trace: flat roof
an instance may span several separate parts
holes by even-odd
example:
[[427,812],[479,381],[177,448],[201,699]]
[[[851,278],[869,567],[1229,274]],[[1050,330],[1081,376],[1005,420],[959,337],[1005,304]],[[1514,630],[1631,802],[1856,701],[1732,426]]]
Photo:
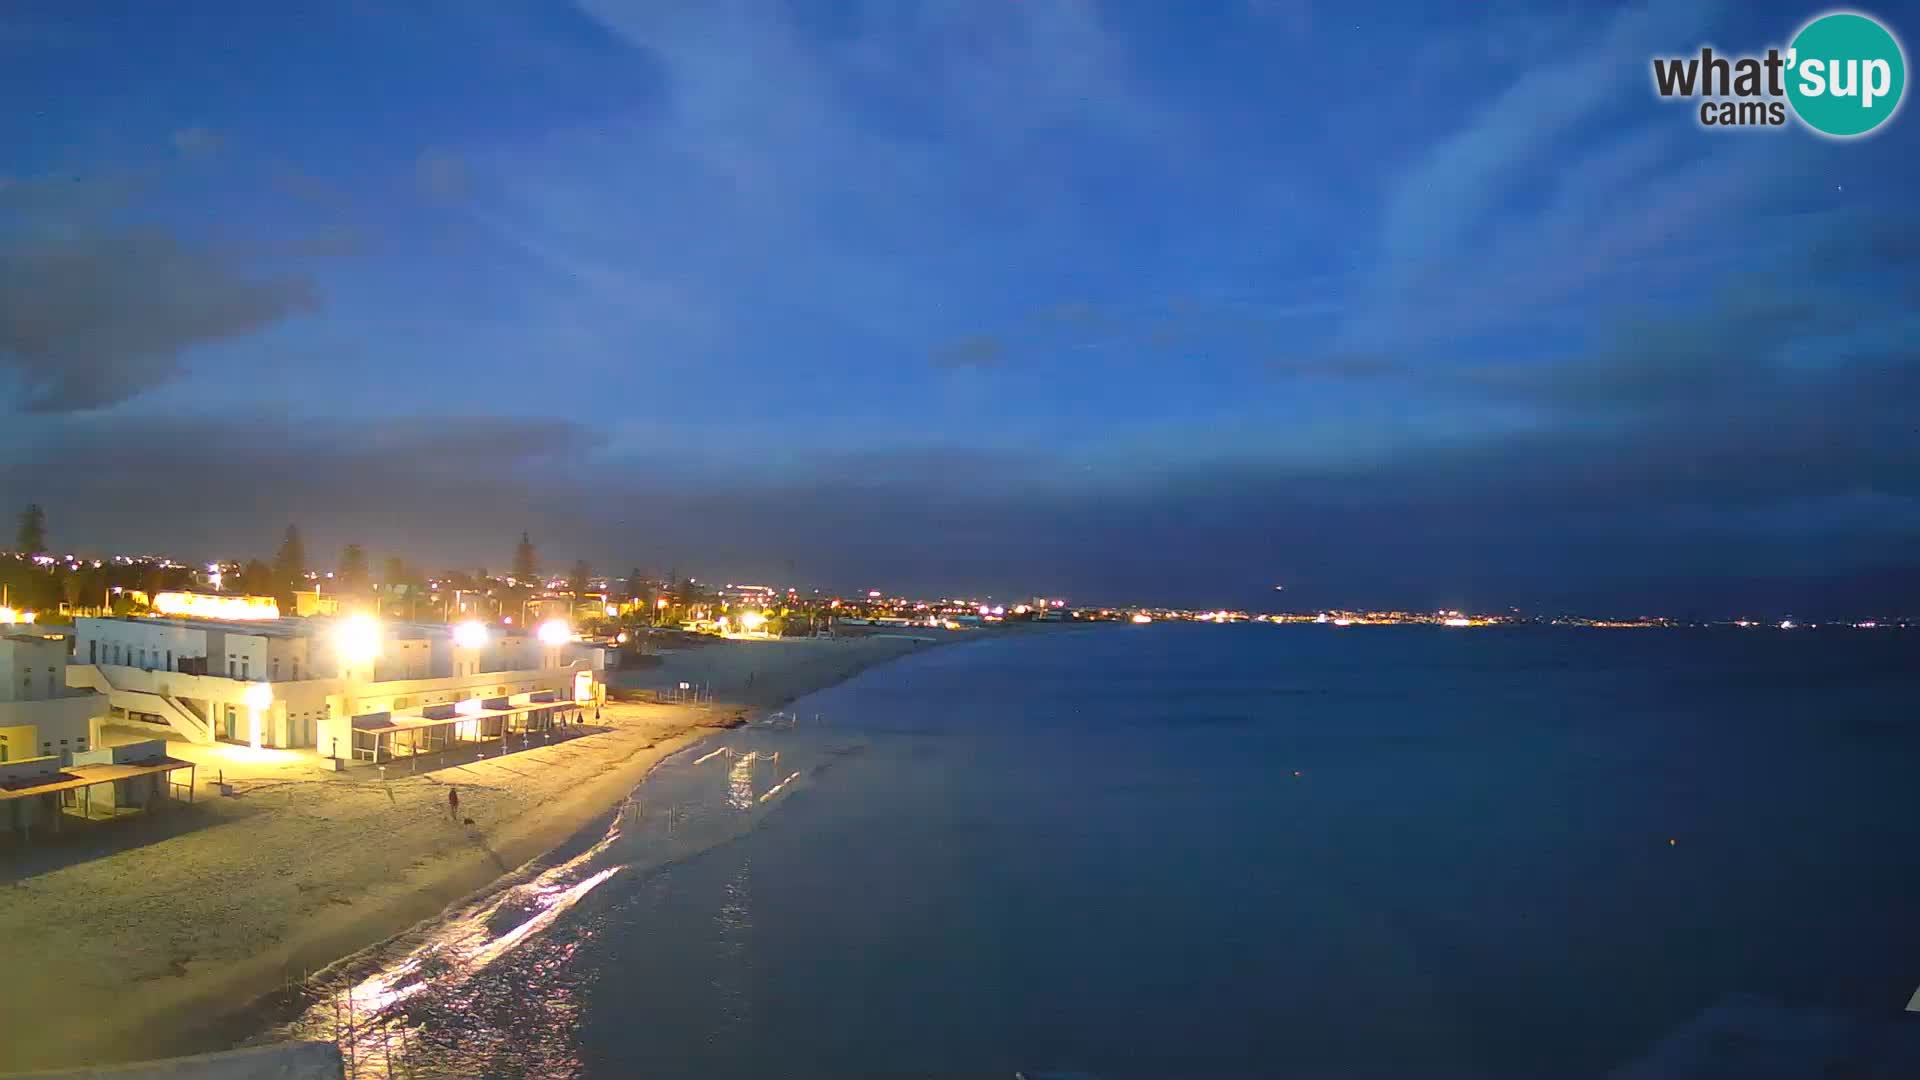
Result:
[[205,631],[210,630],[275,637],[308,636],[315,629],[303,619],[284,617],[276,619],[248,620],[230,620],[184,616],[164,616],[110,616],[88,617],[100,621],[108,621],[143,626],[153,625]]
[[16,787],[0,787],[0,801],[50,794],[87,787],[102,783],[161,773],[169,773],[180,768],[192,768],[195,762],[167,757],[157,762],[112,764],[78,765],[61,769],[54,777],[32,784]]

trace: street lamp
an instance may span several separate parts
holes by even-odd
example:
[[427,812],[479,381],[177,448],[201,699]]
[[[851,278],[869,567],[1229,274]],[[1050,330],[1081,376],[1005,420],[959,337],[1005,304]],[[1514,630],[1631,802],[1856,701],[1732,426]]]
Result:
[[355,615],[342,622],[335,630],[334,639],[337,654],[342,663],[351,671],[358,670],[372,664],[379,654],[381,643],[381,629],[378,621],[368,615]]
[[549,646],[565,645],[572,637],[572,630],[565,619],[552,619],[541,624],[536,631],[538,640],[543,644]]
[[273,704],[273,691],[268,683],[254,683],[247,686],[243,692],[243,701],[249,711],[249,739],[252,749],[257,750],[262,749],[261,713]]
[[485,625],[475,619],[457,624],[453,630],[453,640],[457,646],[467,649],[482,649],[488,644],[489,634]]

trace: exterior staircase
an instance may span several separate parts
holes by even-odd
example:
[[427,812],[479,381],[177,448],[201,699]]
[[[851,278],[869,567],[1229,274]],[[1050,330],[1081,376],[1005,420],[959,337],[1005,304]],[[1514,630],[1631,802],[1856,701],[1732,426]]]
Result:
[[216,741],[213,724],[192,705],[162,689],[151,690],[133,689],[115,685],[99,665],[68,665],[68,682],[74,686],[87,686],[108,696],[110,706],[126,711],[157,716],[184,740],[198,744],[211,744]]

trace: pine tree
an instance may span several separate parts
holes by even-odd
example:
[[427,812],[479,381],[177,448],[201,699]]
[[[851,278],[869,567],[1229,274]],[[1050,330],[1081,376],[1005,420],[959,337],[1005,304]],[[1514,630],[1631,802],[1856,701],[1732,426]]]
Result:
[[515,551],[512,566],[512,576],[521,583],[530,585],[534,584],[538,574],[538,566],[536,549],[528,534],[524,531]]
[[302,538],[297,526],[289,523],[273,564],[273,576],[278,586],[273,590],[276,594],[285,595],[296,589],[303,588],[306,583],[306,555]]
[[19,516],[16,547],[19,552],[29,555],[42,554],[47,548],[45,521],[45,514],[41,506],[36,503],[28,506]]
[[343,551],[338,571],[339,587],[342,591],[353,594],[364,594],[368,585],[368,561],[363,549],[357,544],[348,544]]

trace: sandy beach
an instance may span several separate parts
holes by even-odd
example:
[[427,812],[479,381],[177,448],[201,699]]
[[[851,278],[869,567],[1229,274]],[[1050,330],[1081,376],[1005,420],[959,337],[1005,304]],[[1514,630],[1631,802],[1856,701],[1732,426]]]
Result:
[[[617,700],[577,738],[386,780],[369,767],[328,774],[311,760],[231,774],[231,795],[217,793],[203,767],[196,804],[88,830],[86,835],[0,847],[0,957],[1,1071],[138,1059],[220,1048],[233,1042],[232,1018],[350,953],[398,934],[550,851],[612,809],[664,758],[756,709],[771,708],[933,642],[901,636],[863,639],[723,642],[661,654],[657,664],[613,674],[612,685],[643,691],[687,682],[710,688],[714,703],[698,706]],[[448,785],[459,790],[459,819],[448,814]]]

